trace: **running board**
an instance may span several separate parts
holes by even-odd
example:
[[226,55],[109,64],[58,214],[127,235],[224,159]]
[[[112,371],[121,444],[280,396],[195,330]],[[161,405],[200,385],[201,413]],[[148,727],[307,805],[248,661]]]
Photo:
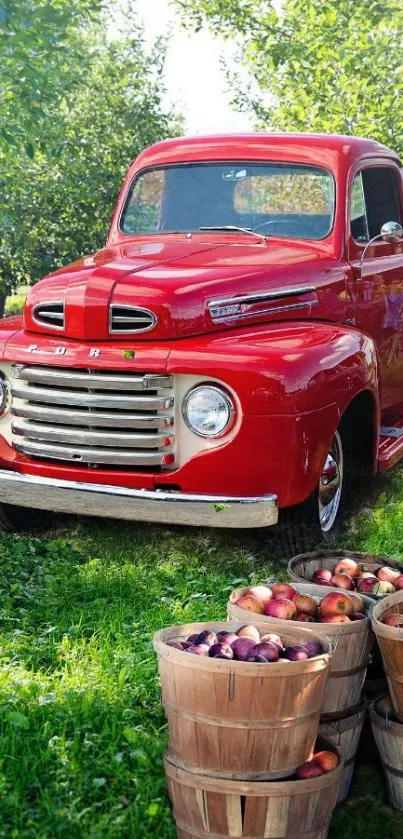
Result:
[[379,471],[384,471],[394,465],[403,458],[403,419],[397,422],[394,426],[381,426],[380,431],[378,454],[378,467]]

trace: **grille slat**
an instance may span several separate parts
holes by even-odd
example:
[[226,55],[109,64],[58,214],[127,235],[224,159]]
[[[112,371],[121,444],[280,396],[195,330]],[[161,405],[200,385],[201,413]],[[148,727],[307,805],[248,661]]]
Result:
[[174,413],[173,378],[166,375],[70,369],[66,368],[48,368],[37,365],[14,365],[12,390],[13,444],[16,450],[34,458],[80,463],[93,467],[104,465],[120,467],[163,467],[174,464]]
[[31,404],[22,402],[12,407],[12,414],[17,417],[35,420],[39,420],[43,423],[53,423],[65,425],[88,426],[90,418],[97,427],[116,428],[117,424],[121,428],[165,430],[173,426],[173,417],[167,414],[150,415],[152,416],[138,414],[97,411],[90,414],[88,410],[86,411],[53,408],[47,405],[45,411],[42,405]]

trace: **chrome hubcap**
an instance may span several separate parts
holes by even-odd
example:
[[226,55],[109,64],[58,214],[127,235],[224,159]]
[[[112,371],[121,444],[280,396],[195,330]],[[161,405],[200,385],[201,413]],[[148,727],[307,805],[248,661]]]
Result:
[[319,516],[321,528],[324,533],[330,531],[335,521],[339,509],[342,490],[343,478],[343,453],[340,435],[337,431],[332,442],[331,448],[327,456],[319,482]]

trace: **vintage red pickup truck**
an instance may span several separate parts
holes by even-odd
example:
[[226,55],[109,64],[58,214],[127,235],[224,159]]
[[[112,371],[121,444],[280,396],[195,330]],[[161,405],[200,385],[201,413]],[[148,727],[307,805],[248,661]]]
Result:
[[119,197],[105,248],[51,274],[30,290],[22,318],[7,318],[0,323],[0,491],[2,527],[17,528],[31,519],[27,508],[145,521],[239,528],[277,526],[289,552],[304,549],[335,532],[353,481],[394,465],[403,455],[403,240],[402,165],[397,155],[377,142],[353,137],[269,133],[171,139],[146,149],[131,166]]

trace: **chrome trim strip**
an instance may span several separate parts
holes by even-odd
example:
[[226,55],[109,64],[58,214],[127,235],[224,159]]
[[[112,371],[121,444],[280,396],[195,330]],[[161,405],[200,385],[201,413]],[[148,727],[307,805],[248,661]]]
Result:
[[[126,433],[119,431],[108,432],[95,430],[91,427],[84,429],[62,427],[57,426],[54,428],[49,425],[21,420],[12,422],[12,430],[13,434],[24,437],[24,441],[28,440],[49,441],[56,444],[63,443],[82,446],[107,446],[130,449],[144,448],[149,449],[160,449],[173,444],[174,440],[173,435],[163,434],[144,434],[133,432]],[[14,442],[19,444],[18,440]]]
[[125,449],[121,450],[93,448],[93,449],[75,445],[74,447],[38,442],[30,441],[23,438],[21,442],[14,440],[14,449],[31,457],[38,457],[42,460],[47,458],[62,461],[97,465],[102,464],[128,466],[160,466],[165,464],[167,457],[173,458],[173,454],[169,450],[155,452],[147,450],[146,452]]
[[[65,328],[65,302],[62,300],[50,300],[52,301],[41,302],[37,303],[33,308],[31,312],[31,316],[33,321],[39,326],[43,328],[44,327],[58,331],[63,331]],[[62,306],[62,315],[63,321],[62,325],[56,325],[36,319],[38,318],[35,315],[37,309],[53,305]],[[59,313],[47,313],[48,315],[51,314],[51,316],[60,317]]]
[[209,309],[219,306],[231,305],[238,303],[243,303],[250,304],[254,302],[277,299],[302,294],[312,293],[316,291],[316,286],[303,286],[291,288],[241,295],[234,297],[228,297],[210,301],[208,304]]
[[13,416],[28,419],[39,420],[43,423],[53,423],[87,427],[91,424],[96,427],[115,428],[150,429],[164,430],[173,426],[174,422],[173,416],[165,415],[150,416],[138,414],[121,414],[102,412],[91,413],[87,411],[81,411],[73,409],[54,408],[47,406],[45,410],[41,405],[14,403],[11,412]]
[[102,372],[92,373],[83,372],[78,369],[74,371],[36,366],[15,365],[12,368],[12,374],[14,378],[23,380],[28,382],[49,385],[85,388],[96,390],[131,390],[140,391],[173,387],[173,377],[169,375],[135,375],[103,374]]
[[219,323],[217,322],[231,321],[248,318],[256,317],[267,314],[274,314],[280,312],[284,312],[304,308],[309,308],[317,304],[318,300],[311,300],[313,301],[302,302],[263,309],[251,312],[246,312],[231,314],[226,314],[222,316],[215,316],[211,312],[211,317],[214,322]]
[[[126,334],[136,334],[148,332],[155,328],[157,321],[156,315],[150,310],[146,308],[138,306],[128,306],[124,304],[121,305],[117,304],[111,304],[109,308],[109,334],[117,335]],[[135,316],[135,312],[141,312],[148,315],[152,322],[147,326],[142,328],[128,329],[114,329],[113,326],[114,315],[113,313],[115,309],[126,310],[128,311],[128,321]]]
[[172,407],[174,403],[173,397],[144,395],[145,396],[121,396],[96,393],[80,393],[73,391],[58,391],[50,389],[26,386],[14,385],[12,389],[12,398],[20,398],[32,402],[54,405],[69,405],[73,407],[82,407],[131,410],[164,410]]
[[273,494],[262,496],[238,497],[187,494],[179,492],[141,490],[123,487],[53,479],[21,474],[0,469],[0,498],[3,503],[80,515],[114,518],[130,521],[145,521],[166,524],[179,524],[197,526],[236,528],[258,528],[276,524],[278,519],[277,497]]

